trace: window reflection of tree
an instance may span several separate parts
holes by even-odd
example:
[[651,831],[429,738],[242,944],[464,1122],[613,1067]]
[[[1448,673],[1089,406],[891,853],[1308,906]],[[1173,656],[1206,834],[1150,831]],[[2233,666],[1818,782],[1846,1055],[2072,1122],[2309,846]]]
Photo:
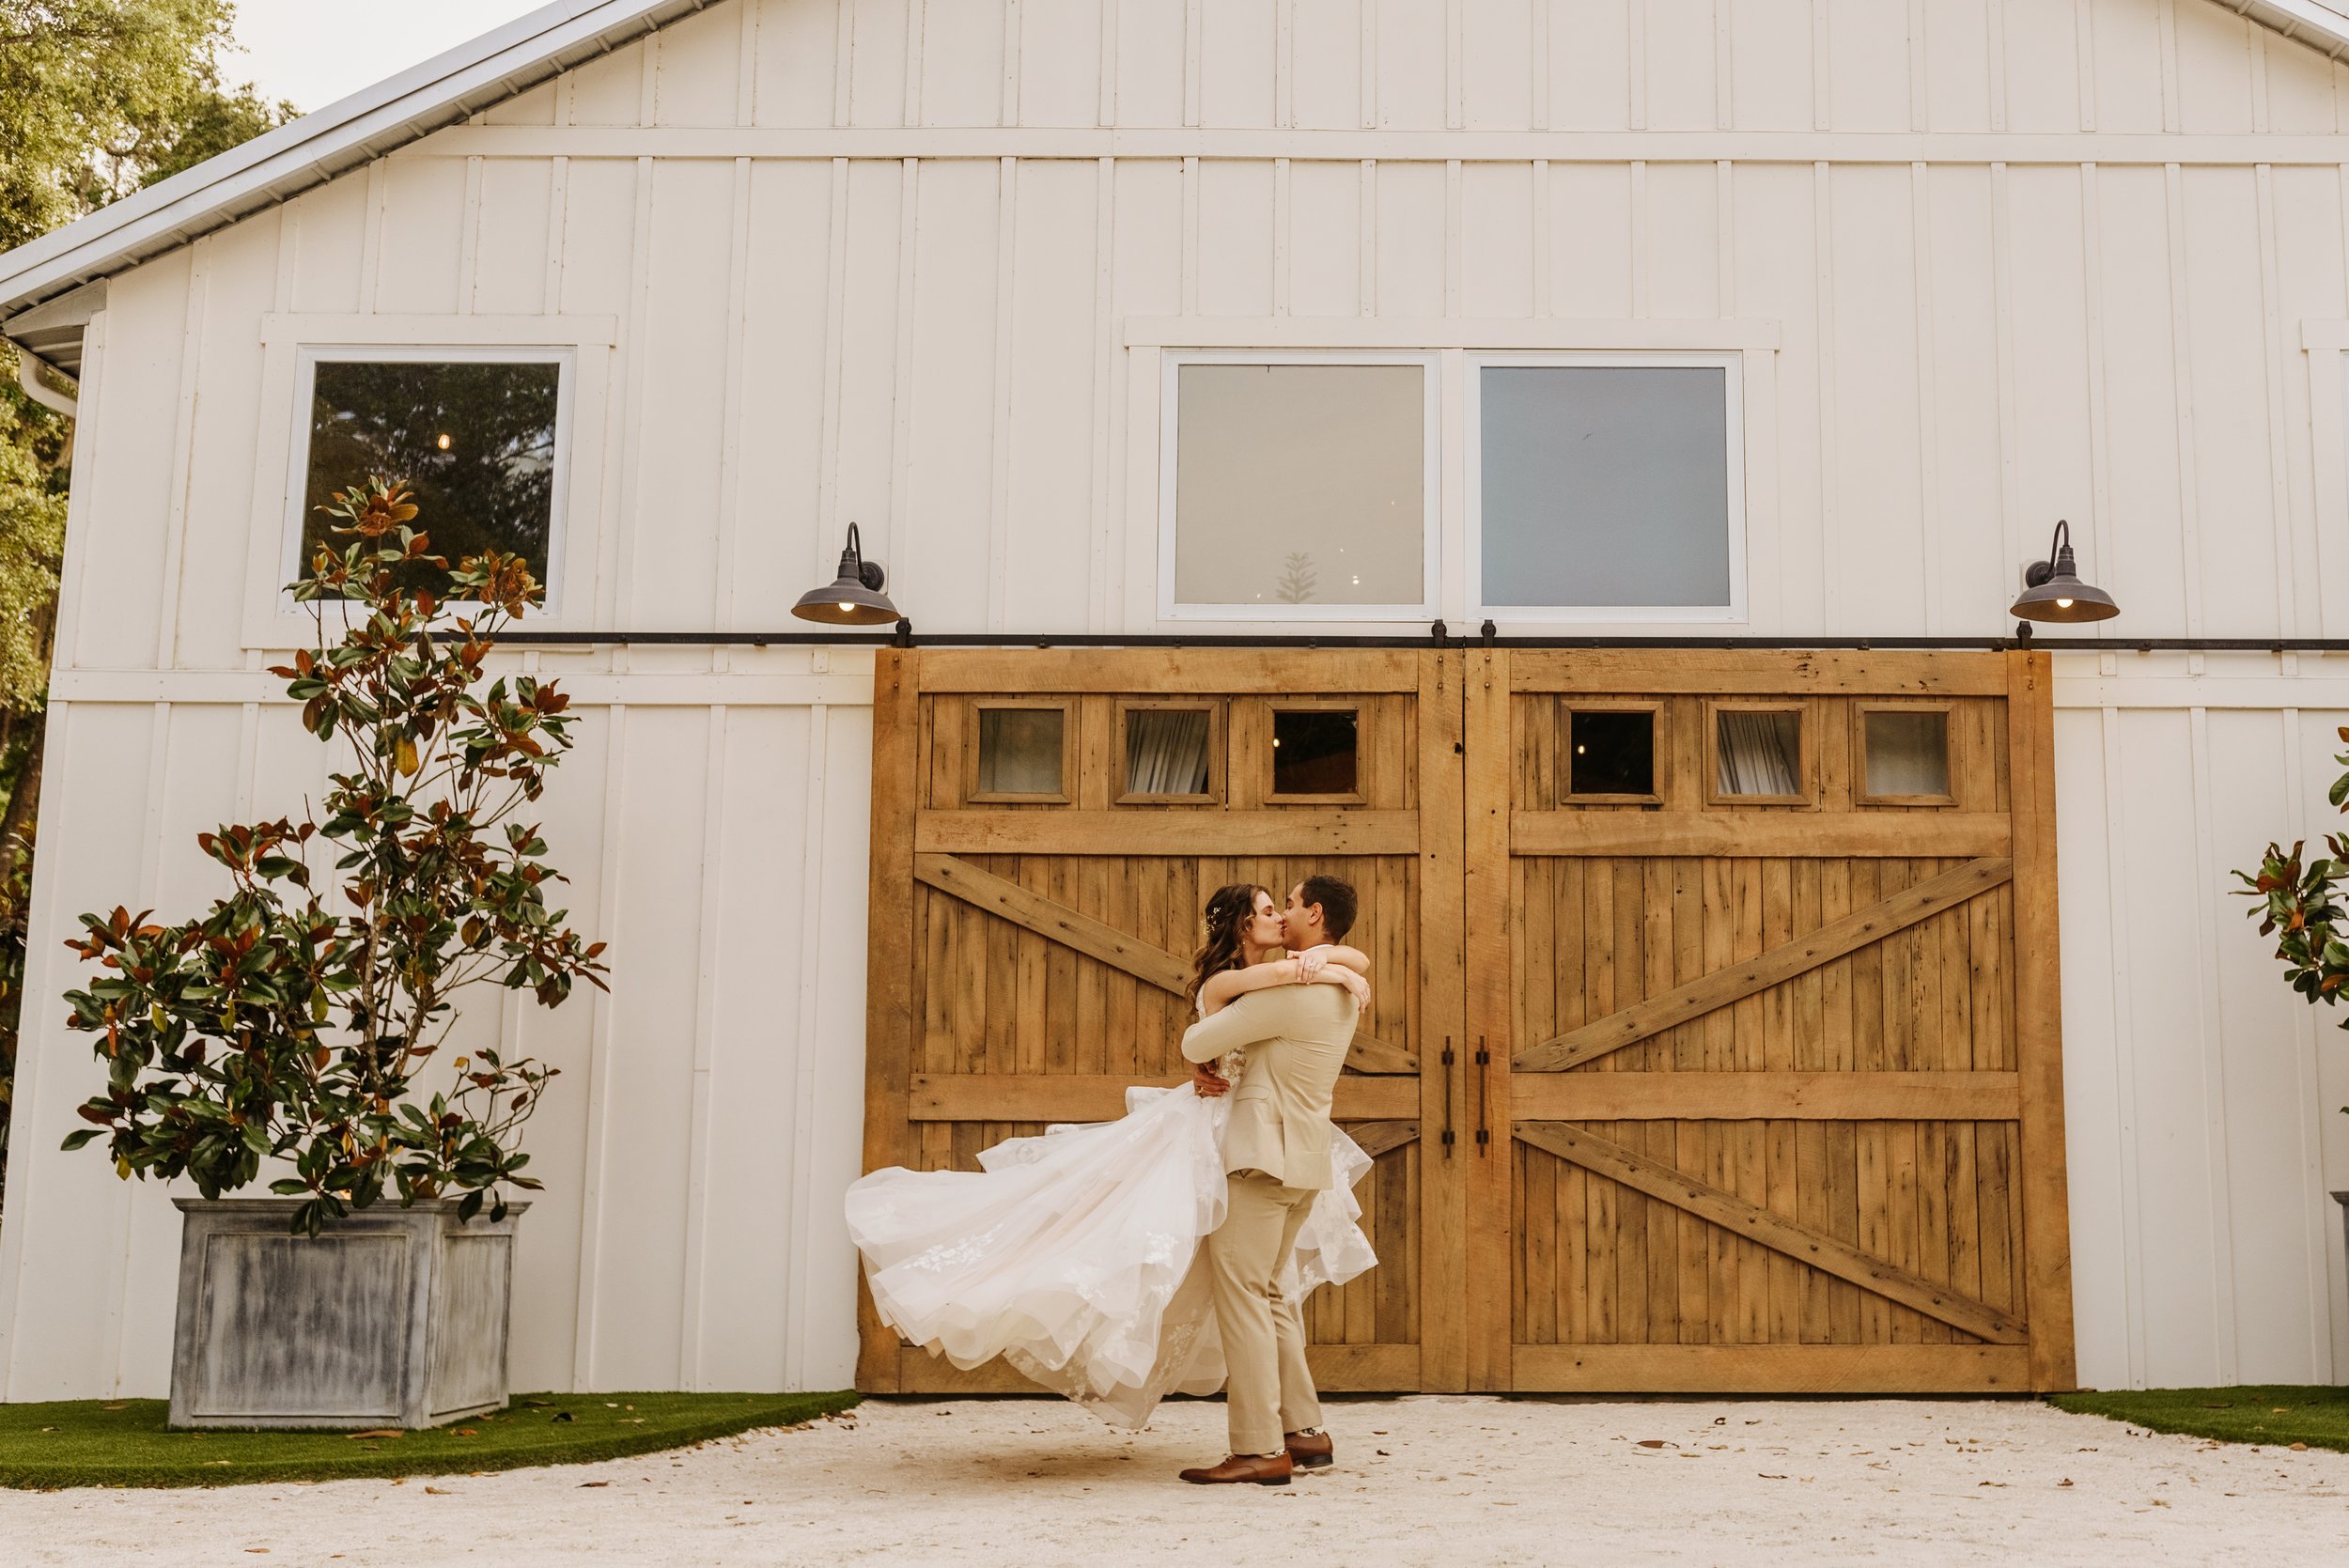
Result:
[[[553,483],[560,365],[551,363],[322,362],[315,365],[304,529],[304,556],[332,537],[318,508],[340,491],[376,474],[401,479],[412,489],[420,513],[415,525],[428,536],[432,551],[453,564],[493,548],[522,556],[540,579],[546,578]],[[411,567],[405,585],[442,589],[442,573]]]

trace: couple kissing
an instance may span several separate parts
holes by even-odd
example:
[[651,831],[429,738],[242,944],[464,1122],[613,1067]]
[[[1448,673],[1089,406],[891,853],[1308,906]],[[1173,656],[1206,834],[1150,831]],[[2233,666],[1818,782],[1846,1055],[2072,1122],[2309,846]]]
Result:
[[979,1154],[980,1172],[879,1170],[852,1185],[846,1213],[879,1316],[907,1339],[967,1370],[997,1357],[1116,1425],[1138,1431],[1167,1394],[1227,1391],[1230,1453],[1220,1463],[1181,1472],[1193,1483],[1287,1484],[1296,1469],[1326,1467],[1335,1458],[1307,1364],[1300,1303],[1319,1284],[1346,1282],[1377,1264],[1352,1192],[1371,1160],[1330,1120],[1332,1095],[1368,993],[1368,957],[1344,943],[1356,917],[1356,893],[1340,877],[1314,875],[1287,889],[1284,903],[1251,883],[1221,887],[1207,901],[1190,986],[1198,1016],[1180,1044],[1192,1079],[1175,1089],[1128,1088],[1126,1115],[1113,1122],[1053,1126],[1041,1135],[1009,1139]]

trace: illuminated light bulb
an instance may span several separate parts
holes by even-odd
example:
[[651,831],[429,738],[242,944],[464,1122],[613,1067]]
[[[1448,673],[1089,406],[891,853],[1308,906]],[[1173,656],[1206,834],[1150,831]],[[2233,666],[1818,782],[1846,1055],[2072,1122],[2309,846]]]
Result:
[[1587,754],[1587,745],[1581,744],[1578,744],[1575,749],[1578,755]]
[[838,610],[844,614],[852,613],[855,608],[853,603],[847,601],[840,601],[837,605]]
[[452,437],[445,432],[438,436],[437,444],[441,451],[449,451],[452,445]]
[[1275,737],[1271,742],[1274,748],[1278,748],[1282,743],[1279,737]]
[[2055,601],[2058,609],[2068,610],[2074,606],[2074,600],[2070,598],[2060,598]]

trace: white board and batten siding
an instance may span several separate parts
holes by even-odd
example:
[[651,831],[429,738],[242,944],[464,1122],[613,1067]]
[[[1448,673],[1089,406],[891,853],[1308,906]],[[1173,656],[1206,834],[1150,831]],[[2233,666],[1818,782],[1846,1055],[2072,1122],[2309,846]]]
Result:
[[[54,1147],[98,1075],[54,998],[76,978],[62,941],[82,908],[191,909],[215,889],[191,836],[221,819],[294,810],[325,768],[272,679],[294,340],[554,341],[583,346],[561,626],[666,630],[780,629],[854,520],[916,626],[934,630],[1157,630],[1159,354],[1188,345],[1431,348],[1455,393],[1464,350],[1514,347],[1712,349],[1743,356],[1748,628],[1757,635],[1997,634],[2020,565],[2069,517],[2085,566],[2143,635],[2349,637],[2349,480],[2340,348],[2349,341],[2349,69],[2203,0],[733,0],[116,279],[89,334],[0,1292],[0,1393],[16,1400],[163,1391],[178,1231],[165,1195]],[[853,1274],[837,1200],[859,1163],[870,656],[682,647],[536,651],[517,662],[566,676],[585,722],[544,815],[578,919],[614,945],[614,992],[547,1014],[512,1004],[465,1022],[566,1069],[531,1141],[541,1193],[522,1233],[515,1386],[594,1389],[842,1387],[852,1375]],[[2331,1188],[2349,1184],[2349,1051],[2287,994],[2226,885],[2268,838],[2321,832],[2349,664],[2314,656],[2125,654],[2061,660],[2057,694],[2067,1100],[2080,1379],[2092,1385],[2326,1380],[2349,1369],[2349,1301]],[[1449,424],[1440,447],[1443,609],[1464,612],[1465,434]]]

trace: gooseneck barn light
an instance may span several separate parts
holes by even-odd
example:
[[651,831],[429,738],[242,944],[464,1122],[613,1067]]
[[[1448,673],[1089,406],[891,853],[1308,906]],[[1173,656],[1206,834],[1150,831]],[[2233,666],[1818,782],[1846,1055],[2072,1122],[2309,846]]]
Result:
[[858,526],[850,522],[835,582],[802,594],[793,608],[794,616],[831,626],[868,626],[900,621],[900,613],[882,591],[887,577],[881,564],[863,559]]
[[[2052,536],[2048,559],[2032,563],[2025,571],[2025,590],[2010,609],[2022,622],[2081,623],[2108,619],[2121,613],[2111,596],[2078,578],[2067,520],[2059,520]],[[2029,625],[2018,625],[2017,635],[2028,639]]]

